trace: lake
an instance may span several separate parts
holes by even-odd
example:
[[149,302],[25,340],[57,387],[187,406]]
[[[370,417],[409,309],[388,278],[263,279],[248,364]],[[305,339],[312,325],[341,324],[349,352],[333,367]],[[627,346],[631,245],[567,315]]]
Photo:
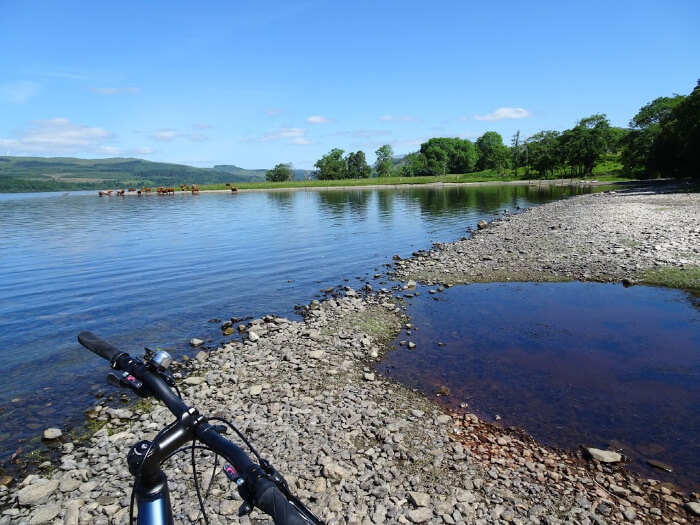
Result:
[[162,347],[179,356],[188,351],[189,338],[198,337],[215,345],[224,341],[218,325],[209,320],[272,314],[297,318],[294,307],[321,296],[320,290],[342,284],[359,288],[377,273],[384,273],[394,253],[407,258],[415,250],[429,248],[432,242],[461,239],[481,219],[489,220],[507,208],[527,207],[584,191],[591,192],[591,187],[500,186],[252,192],[235,195],[223,193],[184,194],[168,197],[98,197],[94,192],[79,194],[0,194],[0,346],[2,382],[0,389],[0,461],[6,461],[20,445],[26,450],[37,444],[44,427],[74,425],[94,402],[95,390],[105,387],[105,364],[77,344],[76,333],[89,329],[136,355],[146,347]]

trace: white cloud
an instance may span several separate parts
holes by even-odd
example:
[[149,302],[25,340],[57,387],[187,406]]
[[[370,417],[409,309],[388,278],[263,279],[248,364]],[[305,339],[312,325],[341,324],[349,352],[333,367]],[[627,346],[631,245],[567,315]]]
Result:
[[403,140],[391,141],[391,146],[402,147],[412,147],[419,146],[428,140],[427,138],[423,137],[424,138],[419,138]]
[[20,81],[3,84],[0,84],[0,102],[6,102],[14,104],[22,104],[38,93],[40,87],[38,83],[29,81]]
[[201,133],[194,133],[190,134],[184,133],[180,133],[175,130],[171,129],[163,129],[154,133],[152,136],[153,139],[162,142],[168,142],[172,141],[176,139],[188,139],[194,142],[200,142],[208,140],[210,138],[208,136]]
[[99,152],[100,148],[104,146],[104,142],[112,138],[112,134],[103,128],[76,124],[65,118],[52,119],[35,121],[32,129],[18,132],[15,138],[0,138],[0,148],[18,153],[58,154],[60,155],[93,152]]
[[364,137],[366,138],[382,136],[391,135],[391,131],[387,130],[358,130],[353,132],[353,136],[360,138]]
[[145,146],[141,147],[138,147],[131,151],[132,154],[139,155],[146,155],[156,153],[154,152],[156,151],[149,147]]
[[412,116],[405,115],[401,116],[384,115],[380,117],[380,120],[385,121],[409,122],[419,122],[419,119]]
[[532,116],[530,112],[523,108],[501,107],[486,115],[475,115],[474,120],[494,121],[508,119],[513,119],[528,118]]
[[112,87],[104,87],[102,88],[93,88],[91,91],[98,94],[107,95],[112,96],[112,95],[135,94],[140,93],[140,89],[135,87],[116,88]]
[[121,150],[118,148],[111,146],[100,146],[97,148],[97,152],[103,154],[113,156],[118,156],[121,154]]
[[269,108],[265,110],[265,112],[266,114],[272,116],[276,116],[281,114],[284,113],[284,110],[275,108]]
[[180,136],[175,130],[169,129],[158,130],[155,134],[154,132],[153,138],[158,141],[172,141]]
[[241,140],[244,142],[274,142],[281,141],[291,145],[305,145],[312,144],[312,141],[306,136],[307,130],[303,128],[280,128],[280,129],[261,135],[260,137],[248,138]]
[[316,115],[315,116],[311,116],[306,119],[307,122],[314,124],[322,124],[331,123],[335,122],[335,119],[328,117]]

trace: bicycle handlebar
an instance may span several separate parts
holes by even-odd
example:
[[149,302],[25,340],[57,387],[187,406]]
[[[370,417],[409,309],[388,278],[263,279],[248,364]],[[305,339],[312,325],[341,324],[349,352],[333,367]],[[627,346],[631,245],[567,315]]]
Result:
[[[243,480],[253,500],[253,504],[272,517],[276,525],[307,525],[311,523],[323,523],[314,516],[315,520],[305,518],[301,511],[280,489],[276,483],[266,477],[261,467],[252,461],[242,449],[221,435],[202,417],[192,429],[193,435],[217,454],[227,459],[235,468]],[[118,349],[89,331],[83,331],[78,334],[79,343],[97,355],[109,361],[114,369],[127,372],[143,383],[147,388],[149,393],[162,402],[179,419],[192,411],[173,391],[159,374],[155,373],[143,362]],[[308,509],[304,510],[313,516]]]
[[97,336],[91,332],[87,331],[83,331],[78,334],[78,340],[80,344],[97,355],[111,362],[121,353],[117,348]]

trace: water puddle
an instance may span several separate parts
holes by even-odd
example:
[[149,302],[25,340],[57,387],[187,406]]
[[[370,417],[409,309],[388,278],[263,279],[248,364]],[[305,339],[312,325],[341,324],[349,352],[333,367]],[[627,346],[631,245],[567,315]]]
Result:
[[[501,425],[520,427],[545,444],[573,449],[581,445],[620,448],[630,459],[630,468],[645,476],[672,481],[685,489],[697,490],[700,485],[700,410],[700,302],[688,293],[667,289],[576,282],[570,283],[496,283],[459,286],[433,294],[428,287],[418,288],[419,295],[407,299],[407,310],[414,328],[398,336],[395,351],[389,352],[379,367],[382,372],[437,399],[453,409],[473,412],[492,422],[499,416]],[[648,466],[651,459],[674,467],[671,475]],[[398,343],[409,340],[417,345],[412,351]],[[435,396],[444,387],[449,388],[449,396]]]

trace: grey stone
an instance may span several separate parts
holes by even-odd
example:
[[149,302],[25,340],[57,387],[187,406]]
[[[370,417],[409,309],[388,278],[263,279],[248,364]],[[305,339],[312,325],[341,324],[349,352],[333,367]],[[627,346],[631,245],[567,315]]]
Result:
[[51,503],[36,508],[32,513],[29,521],[29,525],[39,525],[50,522],[52,520],[59,514],[61,510],[61,506],[55,503]]
[[410,522],[415,523],[423,523],[429,520],[433,517],[433,513],[431,508],[426,507],[422,507],[415,509],[413,509],[407,512],[406,517]]
[[26,506],[34,506],[44,502],[58,489],[59,483],[57,480],[41,480],[18,491],[17,496],[19,504]]
[[43,439],[48,440],[55,440],[61,438],[63,434],[60,428],[53,428],[48,428],[44,430],[43,435]]
[[585,450],[595,459],[603,463],[614,463],[622,461],[622,455],[616,452],[607,450],[603,450],[591,447]]

